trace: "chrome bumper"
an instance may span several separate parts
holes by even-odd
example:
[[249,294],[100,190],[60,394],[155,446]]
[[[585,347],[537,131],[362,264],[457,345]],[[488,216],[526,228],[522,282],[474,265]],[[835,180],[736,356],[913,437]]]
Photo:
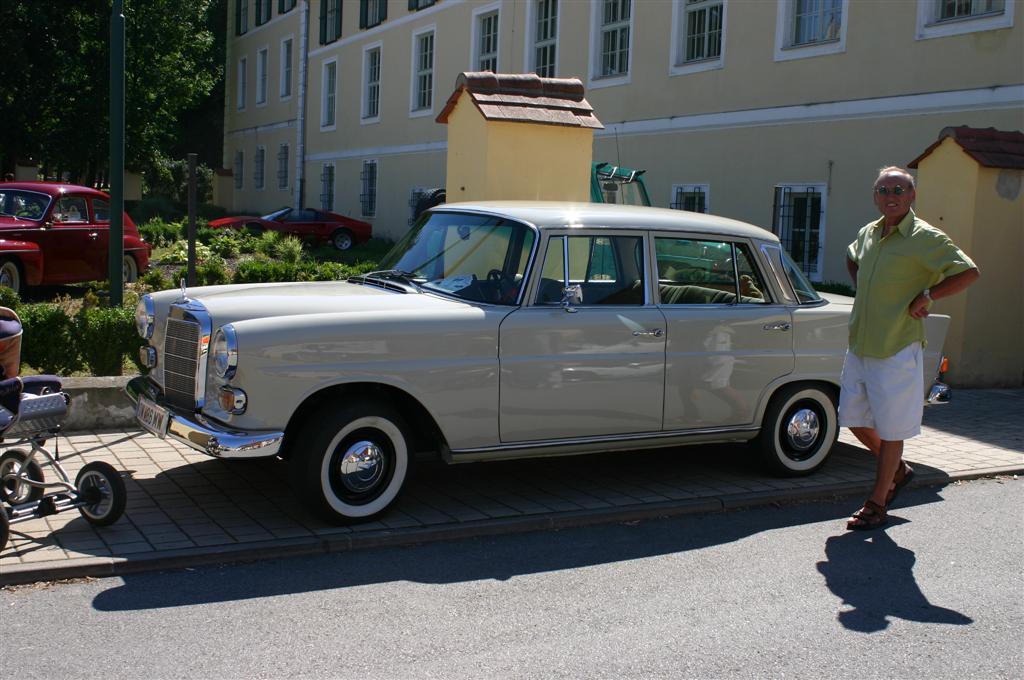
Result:
[[201,452],[217,458],[258,458],[275,456],[279,451],[284,437],[284,432],[273,431],[263,432],[248,432],[230,429],[221,424],[212,422],[198,413],[187,412],[166,403],[156,386],[145,377],[141,376],[130,380],[124,390],[136,405],[142,395],[170,413],[166,433],[153,433],[159,436],[165,436],[185,444]]

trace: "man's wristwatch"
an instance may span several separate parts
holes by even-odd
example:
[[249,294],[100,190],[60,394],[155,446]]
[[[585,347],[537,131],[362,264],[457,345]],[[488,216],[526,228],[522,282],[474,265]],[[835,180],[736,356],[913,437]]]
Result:
[[931,296],[930,292],[930,288],[925,288],[921,293],[926,300],[930,303],[934,302],[933,298]]

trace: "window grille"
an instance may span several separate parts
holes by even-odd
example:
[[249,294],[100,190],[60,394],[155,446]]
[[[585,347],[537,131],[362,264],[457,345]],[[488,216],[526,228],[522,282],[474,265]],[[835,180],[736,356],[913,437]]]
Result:
[[723,22],[723,5],[721,1],[687,0],[685,19],[685,45],[684,62],[700,61],[710,59],[715,59],[721,56],[721,45]]
[[265,104],[267,100],[268,76],[268,49],[261,49],[257,54],[257,87],[256,104]]
[[780,186],[775,189],[772,232],[779,237],[783,247],[806,274],[815,279],[819,271],[819,254],[821,249],[824,223],[822,192],[820,188],[812,186]]
[[332,165],[324,165],[322,169],[321,178],[321,188],[320,201],[321,209],[325,211],[332,211],[334,208],[334,185],[335,167]]
[[600,28],[601,38],[601,66],[600,73],[602,77],[622,75],[627,74],[629,67],[629,57],[631,0],[603,0],[601,24]]
[[237,35],[242,35],[246,33],[248,29],[248,4],[249,0],[235,0],[235,26]]
[[278,13],[282,14],[289,11],[295,7],[297,3],[297,0],[278,0]]
[[320,44],[325,44],[336,41],[341,35],[341,0],[321,0],[319,20],[320,24]]
[[380,63],[381,55],[380,48],[374,48],[366,52],[366,69],[365,80],[364,107],[363,118],[376,118],[379,114]]
[[377,165],[376,161],[364,161],[362,173],[360,175],[362,190],[360,197],[362,216],[367,217],[374,217],[376,212],[377,174]]
[[247,57],[242,57],[238,62],[237,85],[237,109],[244,109],[247,97]]
[[290,97],[292,88],[291,83],[292,79],[293,59],[293,39],[287,39],[282,42],[281,53],[281,73],[280,96],[283,98]]
[[259,26],[270,20],[272,11],[271,10],[271,0],[256,0],[255,5],[255,25]]
[[265,151],[264,147],[257,147],[254,159],[254,188],[258,190],[264,189],[265,185]]
[[842,0],[796,0],[794,11],[794,30],[793,45],[802,45],[839,40],[840,32],[842,17]]
[[535,72],[542,77],[554,77],[556,70],[556,48],[558,0],[536,0],[537,21],[535,27]]
[[233,167],[234,188],[237,190],[243,189],[244,152],[239,150],[235,152]]
[[387,0],[361,0],[360,5],[360,28],[363,29],[375,27],[386,20],[387,4]]
[[287,190],[289,183],[289,146],[286,144],[280,144],[277,156],[277,168],[278,190]]
[[497,72],[498,50],[498,12],[493,12],[484,15],[479,18],[480,33],[479,37],[478,70],[483,71]]
[[433,70],[434,48],[434,34],[430,32],[417,37],[417,61],[415,77],[416,88],[415,105],[415,110],[423,110],[432,108]]
[[674,187],[673,200],[670,206],[673,209],[703,213],[707,213],[709,209],[708,200],[708,190],[706,185],[678,185]]
[[322,112],[321,127],[329,127],[335,124],[336,81],[337,62],[332,62],[324,65]]
[[987,14],[1002,13],[1005,9],[1005,0],[938,0],[938,11],[937,20],[941,21],[957,19]]

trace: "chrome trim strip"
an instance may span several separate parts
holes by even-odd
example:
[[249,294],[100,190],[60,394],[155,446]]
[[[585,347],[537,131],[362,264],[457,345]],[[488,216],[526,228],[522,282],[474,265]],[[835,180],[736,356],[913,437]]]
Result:
[[668,431],[664,432],[621,435],[610,435],[559,440],[533,441],[487,447],[481,447],[450,450],[453,456],[493,453],[520,450],[533,450],[549,448],[560,448],[611,443],[648,442],[680,437],[684,438],[711,435],[758,432],[761,428],[753,425],[742,427],[726,427]]
[[211,421],[198,413],[187,413],[164,402],[156,386],[143,375],[130,380],[124,389],[133,403],[137,403],[142,394],[170,412],[166,436],[213,457],[230,459],[272,457],[279,452],[285,433],[279,431],[249,432],[231,429]]

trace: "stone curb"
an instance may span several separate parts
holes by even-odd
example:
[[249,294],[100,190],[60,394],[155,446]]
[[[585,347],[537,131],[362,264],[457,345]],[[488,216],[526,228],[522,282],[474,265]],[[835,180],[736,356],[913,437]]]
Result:
[[[248,543],[161,551],[125,557],[92,557],[7,566],[0,575],[0,586],[85,577],[107,577],[154,571],[281,558],[331,554],[371,548],[394,547],[453,540],[642,520],[756,507],[781,502],[819,500],[863,493],[871,489],[871,482],[857,481],[796,488],[731,494],[722,496],[588,510],[476,521],[462,524],[418,528],[378,530],[337,536],[279,539]],[[940,471],[921,471],[909,486],[920,487],[995,476],[1024,473],[1024,465],[1014,465],[946,474]]]

